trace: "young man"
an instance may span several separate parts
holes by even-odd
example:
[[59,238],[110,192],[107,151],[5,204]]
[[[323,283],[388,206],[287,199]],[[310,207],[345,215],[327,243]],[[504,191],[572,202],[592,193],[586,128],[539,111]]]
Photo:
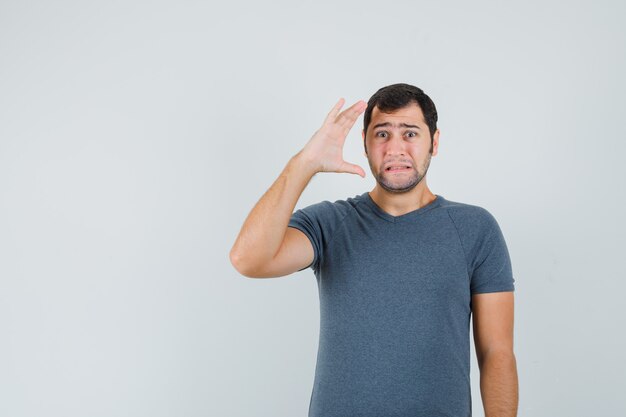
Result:
[[[290,160],[282,173],[251,211],[230,253],[231,262],[242,275],[255,278],[280,277],[311,267],[317,279],[320,299],[320,333],[318,357],[309,410],[309,417],[384,416],[429,417],[442,416],[471,417],[469,322],[472,314],[482,400],[486,417],[508,417],[517,415],[518,385],[513,343],[514,281],[506,242],[495,218],[484,208],[449,200],[430,191],[425,180],[431,157],[437,154],[439,134],[435,104],[420,88],[405,84],[395,84],[379,89],[367,103],[360,101],[340,113],[345,100],[341,98],[303,149]],[[347,133],[364,110],[363,138],[366,157],[377,183],[372,191],[332,203],[324,201],[293,212],[300,195],[313,175],[319,172],[351,173],[366,176],[362,167],[343,161],[342,152]]]

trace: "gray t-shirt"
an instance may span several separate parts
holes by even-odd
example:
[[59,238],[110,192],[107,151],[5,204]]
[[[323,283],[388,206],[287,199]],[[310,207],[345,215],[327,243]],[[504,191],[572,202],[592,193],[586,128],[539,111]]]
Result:
[[447,200],[439,194],[431,203],[404,215],[394,216],[380,209],[366,192],[346,200],[324,201],[295,211],[288,225],[304,232],[311,241],[315,255],[311,266],[317,279],[320,303],[320,335],[315,376],[309,408],[309,417],[438,417],[471,417],[469,322],[471,313],[471,294],[515,290],[509,254],[503,235],[495,218],[483,207]]

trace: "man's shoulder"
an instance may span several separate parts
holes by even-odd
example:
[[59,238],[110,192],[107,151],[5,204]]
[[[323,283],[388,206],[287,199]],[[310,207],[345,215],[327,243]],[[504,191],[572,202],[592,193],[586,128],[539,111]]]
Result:
[[478,231],[491,229],[497,222],[493,214],[487,209],[481,205],[462,202],[446,199],[441,205],[442,209],[444,207],[455,224],[458,229]]
[[308,214],[315,215],[325,215],[332,214],[341,216],[346,215],[350,212],[356,210],[359,204],[362,203],[363,198],[363,194],[353,196],[344,199],[324,200],[304,206],[299,210],[301,210]]

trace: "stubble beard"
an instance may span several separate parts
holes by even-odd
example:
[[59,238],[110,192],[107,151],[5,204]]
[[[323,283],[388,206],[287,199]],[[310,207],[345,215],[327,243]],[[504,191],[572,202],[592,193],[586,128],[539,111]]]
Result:
[[430,152],[420,168],[414,168],[410,177],[402,181],[392,178],[393,174],[392,172],[383,170],[379,172],[375,170],[368,158],[368,162],[377,182],[382,188],[388,192],[397,194],[409,192],[419,184],[427,173],[430,164],[432,153]]

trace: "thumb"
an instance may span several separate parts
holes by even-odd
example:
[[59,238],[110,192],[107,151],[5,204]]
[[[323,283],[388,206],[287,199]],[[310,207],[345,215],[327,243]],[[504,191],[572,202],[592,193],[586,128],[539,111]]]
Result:
[[351,173],[356,174],[364,178],[365,176],[365,171],[358,165],[349,163],[344,161],[341,167],[340,168],[340,172]]

